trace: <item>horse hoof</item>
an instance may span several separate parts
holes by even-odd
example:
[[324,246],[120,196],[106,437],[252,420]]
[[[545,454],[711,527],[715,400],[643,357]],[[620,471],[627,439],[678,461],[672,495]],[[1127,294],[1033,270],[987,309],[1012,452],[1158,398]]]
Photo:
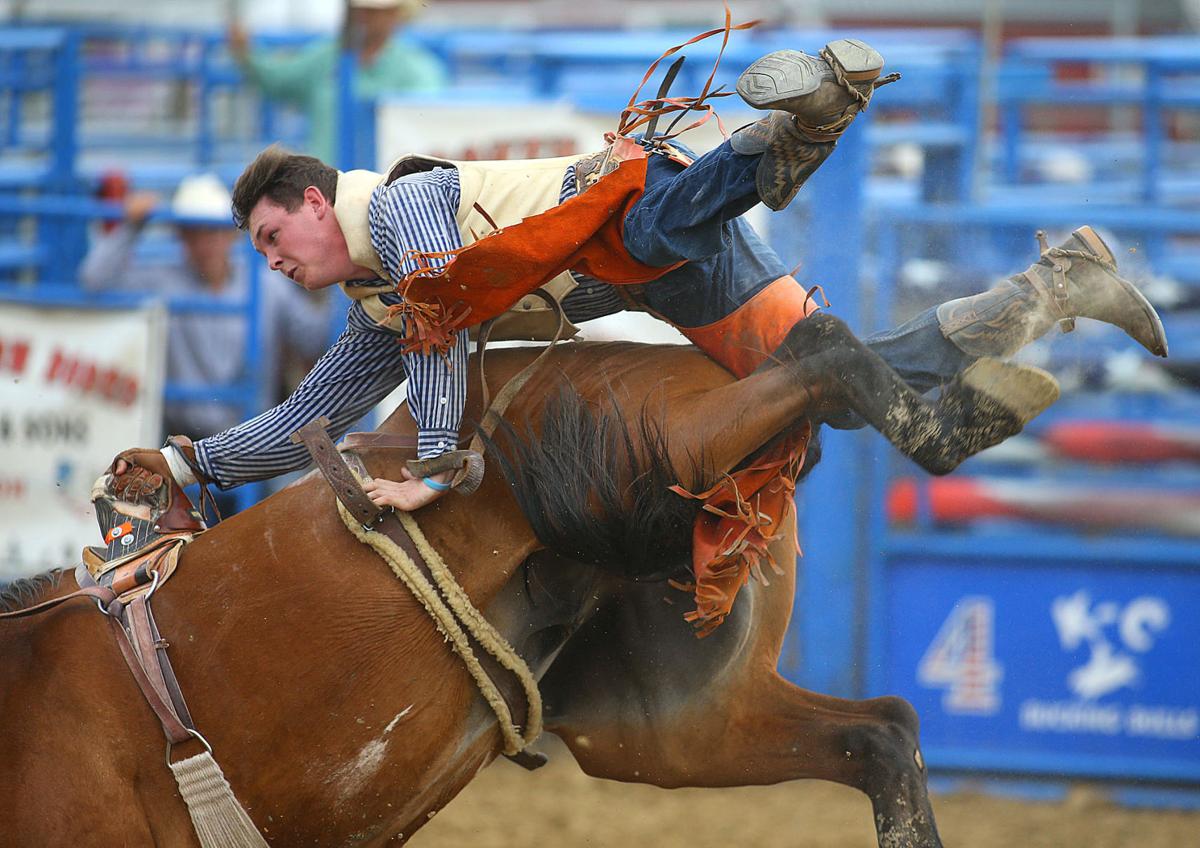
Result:
[[1034,367],[1014,364],[984,356],[962,372],[942,391],[933,421],[921,416],[918,409],[900,406],[893,416],[897,437],[892,441],[928,472],[937,475],[949,474],[968,458],[1020,432],[1026,424],[1052,404],[1060,396],[1057,382],[1049,373]]
[[963,385],[993,400],[1016,418],[1022,427],[1054,403],[1060,397],[1060,388],[1056,378],[1042,369],[1031,366],[1011,363],[989,357],[982,357],[962,372],[961,379]]

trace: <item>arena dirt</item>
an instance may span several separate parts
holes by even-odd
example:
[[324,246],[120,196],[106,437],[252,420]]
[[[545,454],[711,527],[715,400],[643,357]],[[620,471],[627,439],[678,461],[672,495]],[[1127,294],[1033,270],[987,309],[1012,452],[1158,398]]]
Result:
[[[528,845],[561,848],[728,848],[875,848],[870,809],[864,796],[839,786],[815,781],[795,782],[771,787],[666,790],[593,779],[583,774],[563,748],[553,748],[551,764],[532,774],[502,759],[487,769],[410,841],[415,848],[523,848]],[[933,799],[941,833],[948,848],[1123,848],[1179,848],[1200,844],[1200,812],[1124,809],[1108,803],[1094,790],[1077,786],[1060,802],[1031,802],[966,793],[945,794]]]

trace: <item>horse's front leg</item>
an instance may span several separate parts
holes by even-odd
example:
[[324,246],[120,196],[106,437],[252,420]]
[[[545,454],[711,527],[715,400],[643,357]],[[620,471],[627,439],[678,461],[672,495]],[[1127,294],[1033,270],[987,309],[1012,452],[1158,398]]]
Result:
[[805,398],[811,396],[814,386],[819,386],[822,408],[810,409],[807,414],[818,419],[854,412],[889,440],[896,448],[933,474],[945,474],[976,453],[1015,434],[1058,397],[1058,385],[1051,375],[1037,369],[982,356],[946,384],[937,402],[927,401],[878,355],[853,335],[842,321],[829,314],[815,314],[797,323],[771,358],[751,378],[782,368],[792,375]]

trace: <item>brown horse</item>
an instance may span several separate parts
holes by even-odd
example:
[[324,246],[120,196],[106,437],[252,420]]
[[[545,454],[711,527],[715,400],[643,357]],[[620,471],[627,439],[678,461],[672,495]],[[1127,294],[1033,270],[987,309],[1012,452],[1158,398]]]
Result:
[[[282,846],[379,845],[405,841],[499,753],[497,725],[462,665],[423,610],[369,548],[356,542],[339,519],[328,484],[312,475],[202,535],[187,548],[177,574],[156,594],[155,611],[197,727],[206,735],[236,795],[269,843]],[[596,551],[585,543],[568,558],[541,543],[518,504],[552,503],[561,491],[582,490],[572,467],[604,468],[608,441],[570,443],[570,426],[557,428],[560,444],[524,457],[544,464],[531,479],[512,486],[493,470],[475,495],[446,497],[418,515],[422,528],[477,605],[523,656],[541,682],[547,728],[564,739],[585,771],[596,776],[667,786],[733,786],[817,777],[858,787],[872,799],[881,846],[940,845],[928,799],[915,712],[900,698],[849,701],[806,692],[783,680],[775,671],[792,604],[795,558],[787,542],[775,543],[783,578],[744,587],[728,620],[708,639],[698,640],[682,617],[689,597],[661,582],[631,580],[582,559],[637,554],[644,542],[664,558],[687,549],[687,538],[639,540],[634,526],[599,528]],[[77,600],[34,618],[0,623],[0,832],[6,845],[195,846],[194,830],[164,760],[164,740],[94,605]],[[510,421],[541,423],[540,409],[565,381],[574,388],[557,407],[606,408],[609,415],[650,424],[629,428],[639,464],[659,449],[658,476],[677,474],[690,487],[731,467],[822,404],[875,416],[846,381],[788,361],[737,381],[693,349],[584,344],[562,346],[509,409]],[[491,353],[488,380],[498,385],[531,360],[530,350]],[[373,474],[395,474],[403,458],[380,451],[362,454]],[[971,429],[963,455],[1013,430],[1009,426]],[[663,502],[659,530],[688,532],[676,506]],[[596,499],[585,490],[574,508],[585,527]],[[383,429],[411,433],[411,417],[400,411]],[[902,442],[909,419],[889,436]],[[660,572],[687,566],[659,562]]]

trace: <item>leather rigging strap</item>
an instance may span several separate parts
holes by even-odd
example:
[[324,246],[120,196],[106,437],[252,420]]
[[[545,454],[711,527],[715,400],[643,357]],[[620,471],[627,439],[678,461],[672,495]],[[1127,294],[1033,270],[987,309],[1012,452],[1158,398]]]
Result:
[[494,321],[486,322],[480,333],[478,351],[480,374],[482,386],[482,407],[486,410],[468,448],[482,455],[486,448],[486,441],[494,432],[511,402],[537,372],[555,347],[562,339],[567,326],[566,316],[560,303],[541,288],[531,292],[544,301],[556,313],[558,324],[554,337],[535,359],[508,381],[492,401],[484,367],[486,344],[491,332]]
[[[424,577],[432,583],[436,581],[425,559],[390,507],[382,508],[373,503],[362,488],[343,455],[333,443],[326,429],[331,422],[323,416],[298,429],[291,438],[294,443],[302,444],[309,450],[314,462],[328,481],[336,496],[365,529],[382,533],[398,545],[417,566]],[[472,650],[506,703],[512,716],[528,716],[529,703],[520,685],[506,669],[468,633]],[[528,769],[538,768],[547,761],[545,755],[523,751],[507,757]],[[349,454],[350,461],[355,462],[364,476],[369,476],[355,454]]]

